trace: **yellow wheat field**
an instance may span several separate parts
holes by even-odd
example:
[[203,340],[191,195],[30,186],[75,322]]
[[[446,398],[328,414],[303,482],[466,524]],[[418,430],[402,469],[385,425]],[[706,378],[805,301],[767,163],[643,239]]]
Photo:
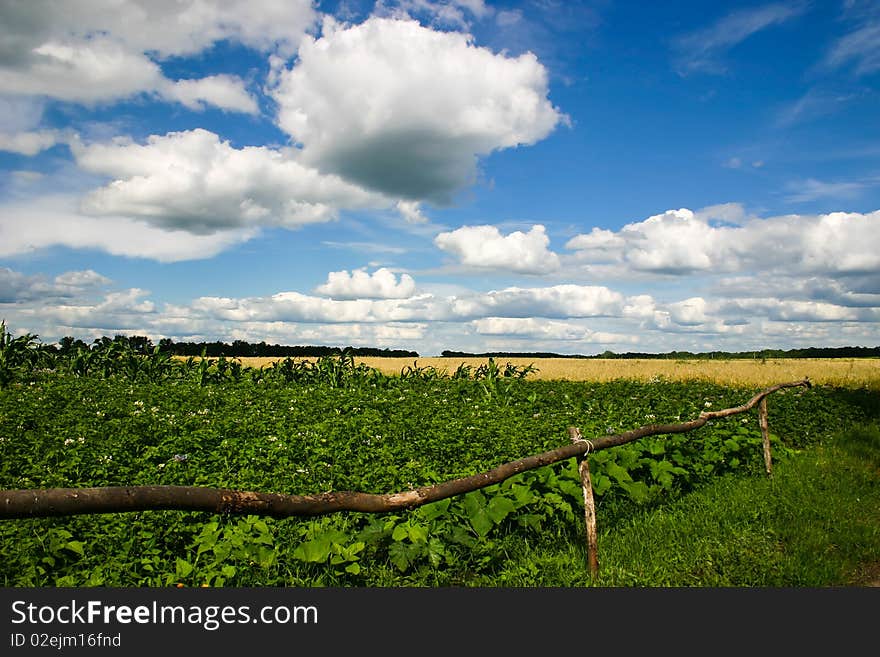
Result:
[[[533,365],[539,369],[527,379],[591,381],[603,382],[622,378],[646,381],[660,377],[671,380],[700,380],[741,387],[758,387],[808,378],[815,384],[852,388],[867,388],[880,391],[880,359],[812,359],[716,360],[632,359],[500,358],[494,360],[503,367],[508,362],[518,366]],[[430,367],[452,374],[462,362],[474,368],[487,362],[487,358],[454,358],[434,357],[406,358],[356,357],[356,362],[365,364],[390,375],[397,375],[407,366]],[[259,367],[280,359],[276,358],[241,358],[242,364]]]

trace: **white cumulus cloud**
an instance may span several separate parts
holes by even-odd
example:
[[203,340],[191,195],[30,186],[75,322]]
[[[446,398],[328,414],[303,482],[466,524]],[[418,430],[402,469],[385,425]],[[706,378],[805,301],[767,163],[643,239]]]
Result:
[[272,93],[278,104],[278,123],[303,149],[303,156],[321,169],[338,174],[358,184],[405,200],[427,200],[443,203],[475,177],[477,157],[499,149],[532,144],[546,137],[565,117],[547,100],[548,82],[546,70],[531,52],[514,58],[475,46],[467,34],[431,30],[414,21],[373,18],[355,26],[343,26],[325,19],[323,37],[305,37],[293,67],[276,71]]
[[401,274],[399,280],[392,271],[383,267],[375,271],[371,274],[364,270],[330,272],[326,282],[315,289],[316,293],[328,296],[337,299],[354,299],[365,298],[388,299],[399,299],[411,297],[415,291],[415,282],[409,274]]
[[30,131],[11,134],[5,133],[0,133],[0,151],[12,152],[28,156],[32,156],[50,148],[60,141],[59,132],[52,130],[40,130],[38,131]]
[[555,285],[557,286],[529,288],[513,287],[454,298],[452,302],[453,312],[459,317],[479,317],[492,316],[515,317],[548,317],[555,318],[613,316],[621,313],[625,302],[623,295],[604,286],[590,286],[570,284]]
[[232,75],[221,75],[195,80],[171,81],[162,74],[160,67],[145,54],[127,49],[124,44],[108,36],[78,40],[48,41],[33,49],[26,61],[15,66],[0,65],[0,91],[9,94],[47,97],[87,104],[112,101],[142,93],[149,93],[168,100],[174,100],[195,109],[201,109],[205,102],[227,110],[253,113],[257,111],[256,103],[245,89],[242,80]]
[[26,275],[7,268],[0,268],[0,303],[14,303],[27,300],[54,300],[60,297],[71,297],[109,284],[113,281],[92,270],[79,270],[65,272],[56,276],[51,282],[44,275]]
[[0,4],[0,93],[41,96],[88,104],[112,101],[146,92],[200,110],[205,102],[230,111],[256,113],[257,106],[238,77],[221,74],[195,80],[172,80],[164,76],[158,62],[171,56],[192,56],[226,39],[267,52],[294,53],[304,33],[315,25],[317,14],[311,0],[228,0],[208,3],[197,0],[33,0]]
[[542,274],[554,271],[559,268],[559,257],[548,249],[549,239],[543,225],[534,225],[527,233],[515,231],[503,236],[497,227],[489,225],[479,226],[465,226],[450,232],[444,232],[436,235],[434,242],[437,247],[457,257],[460,263],[468,267],[503,270],[520,273]]
[[418,224],[425,223],[429,220],[421,213],[420,203],[416,201],[398,201],[396,207],[401,216],[410,224]]
[[109,34],[133,50],[155,53],[160,57],[194,55],[219,41],[229,39],[263,51],[278,50],[288,54],[294,52],[302,36],[318,19],[312,0],[224,0],[217,2],[205,2],[201,0],[28,0],[28,2],[4,2],[0,11],[10,49],[14,47],[20,53],[28,51],[30,46],[68,35],[80,38]]
[[555,341],[573,341],[589,344],[632,343],[636,341],[633,336],[601,331],[594,331],[576,322],[530,318],[516,318],[488,317],[472,321],[476,332],[481,335],[504,336],[534,340]]
[[668,305],[668,310],[673,321],[680,325],[696,325],[705,324],[708,320],[706,313],[707,302],[701,297],[693,297],[681,301],[672,303]]
[[727,206],[717,206],[696,212],[687,209],[671,210],[625,226],[616,232],[598,229],[572,238],[565,246],[577,252],[577,258],[586,264],[616,262],[631,270],[679,275],[744,271],[783,271],[787,273],[853,274],[880,270],[880,250],[875,248],[876,236],[880,228],[880,210],[869,213],[852,213],[838,212],[816,215],[786,215],[767,218],[745,218]]
[[191,109],[198,110],[204,109],[206,105],[212,105],[226,110],[252,114],[258,113],[259,108],[254,98],[247,91],[241,79],[234,76],[221,74],[197,79],[184,79],[175,81],[165,85],[159,90],[163,96],[177,101]]
[[232,246],[253,238],[257,231],[251,227],[219,231],[206,235],[195,235],[188,231],[159,229],[145,222],[117,216],[96,217],[84,216],[76,210],[76,200],[69,197],[48,197],[35,201],[0,205],[0,257],[21,255],[56,246],[83,249],[99,249],[114,255],[145,258],[166,262],[209,258]]
[[73,152],[81,169],[115,178],[111,183],[88,194],[83,201],[83,210],[89,214],[127,216],[169,229],[205,233],[236,228],[274,225],[290,228],[334,219],[338,208],[376,207],[388,203],[334,176],[323,175],[276,150],[265,147],[235,148],[212,132],[198,129],[189,131],[150,136],[144,145],[121,138],[108,143],[73,144]]

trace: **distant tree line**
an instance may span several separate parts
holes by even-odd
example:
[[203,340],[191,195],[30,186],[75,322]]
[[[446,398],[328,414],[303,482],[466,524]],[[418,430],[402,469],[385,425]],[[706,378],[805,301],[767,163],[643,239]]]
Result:
[[760,359],[833,358],[859,358],[880,357],[880,346],[874,347],[847,346],[849,347],[813,347],[787,350],[775,349],[768,349],[738,352],[727,352],[721,351],[703,352],[675,351],[660,353],[628,352],[618,354],[609,350],[592,356],[548,353],[544,352],[495,352],[473,353],[457,351],[442,351],[443,357],[482,357],[505,358],[562,358],[603,359],[674,359],[678,360],[693,359]]
[[559,354],[548,352],[490,352],[474,353],[449,350],[445,350],[441,352],[441,357],[460,358],[512,358],[568,358],[575,359],[594,358],[598,356],[592,356],[564,354]]
[[[138,353],[149,353],[158,347],[159,352],[182,356],[200,356],[204,352],[207,357],[320,357],[340,355],[346,353],[354,356],[401,357],[418,358],[419,354],[414,351],[365,347],[296,346],[268,344],[264,341],[253,343],[241,340],[234,340],[231,344],[219,341],[207,342],[175,342],[169,338],[160,339],[156,346],[147,336],[131,336],[117,335],[113,338],[103,337],[93,343],[101,343],[120,342],[125,343]],[[90,346],[81,340],[69,336],[63,338],[55,349],[62,353]]]
[[[135,352],[144,353],[152,352],[158,347],[158,351],[181,356],[200,356],[203,352],[210,357],[320,357],[340,355],[345,353],[357,356],[419,358],[419,352],[407,350],[367,347],[293,346],[236,340],[231,343],[219,342],[175,342],[169,338],[163,338],[155,346],[147,336],[129,336],[117,335],[113,338],[103,337],[92,342],[106,345],[112,342],[127,343]],[[870,358],[880,356],[880,347],[847,346],[843,347],[813,347],[787,350],[769,349],[735,352],[716,351],[706,352],[674,351],[662,353],[631,352],[619,353],[608,351],[596,355],[560,354],[549,352],[484,352],[478,353],[450,350],[441,351],[442,357],[467,358],[534,358],[607,359],[720,359]],[[90,346],[81,340],[69,336],[64,338],[55,346],[46,346],[63,353]]]

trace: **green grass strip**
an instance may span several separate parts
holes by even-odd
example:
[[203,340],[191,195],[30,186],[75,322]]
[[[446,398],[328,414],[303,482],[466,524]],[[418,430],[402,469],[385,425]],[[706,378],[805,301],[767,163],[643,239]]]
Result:
[[880,426],[870,425],[856,428],[775,464],[772,478],[728,476],[664,506],[639,513],[603,533],[599,517],[599,579],[591,580],[587,572],[585,550],[571,543],[548,553],[546,543],[527,554],[519,554],[494,578],[482,579],[474,585],[541,586],[672,587],[800,587],[865,586],[880,581]]

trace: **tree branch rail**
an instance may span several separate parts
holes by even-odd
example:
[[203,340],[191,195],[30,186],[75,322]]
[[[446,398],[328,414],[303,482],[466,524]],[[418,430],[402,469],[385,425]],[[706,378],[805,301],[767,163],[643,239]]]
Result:
[[381,513],[413,508],[496,484],[520,473],[571,458],[583,458],[590,453],[629,443],[649,436],[690,432],[703,426],[709,421],[747,412],[763,402],[770,394],[785,388],[812,387],[809,378],[799,381],[773,385],[756,394],[744,405],[710,412],[702,412],[697,419],[675,424],[651,424],[623,433],[599,437],[589,440],[579,439],[561,447],[500,465],[485,472],[436,484],[388,494],[375,494],[351,491],[329,492],[312,495],[295,495],[188,486],[126,486],[32,489],[0,491],[0,520],[73,515],[168,510],[205,512],[222,514],[261,515],[279,518],[298,516],[318,516],[347,511],[371,513]]

